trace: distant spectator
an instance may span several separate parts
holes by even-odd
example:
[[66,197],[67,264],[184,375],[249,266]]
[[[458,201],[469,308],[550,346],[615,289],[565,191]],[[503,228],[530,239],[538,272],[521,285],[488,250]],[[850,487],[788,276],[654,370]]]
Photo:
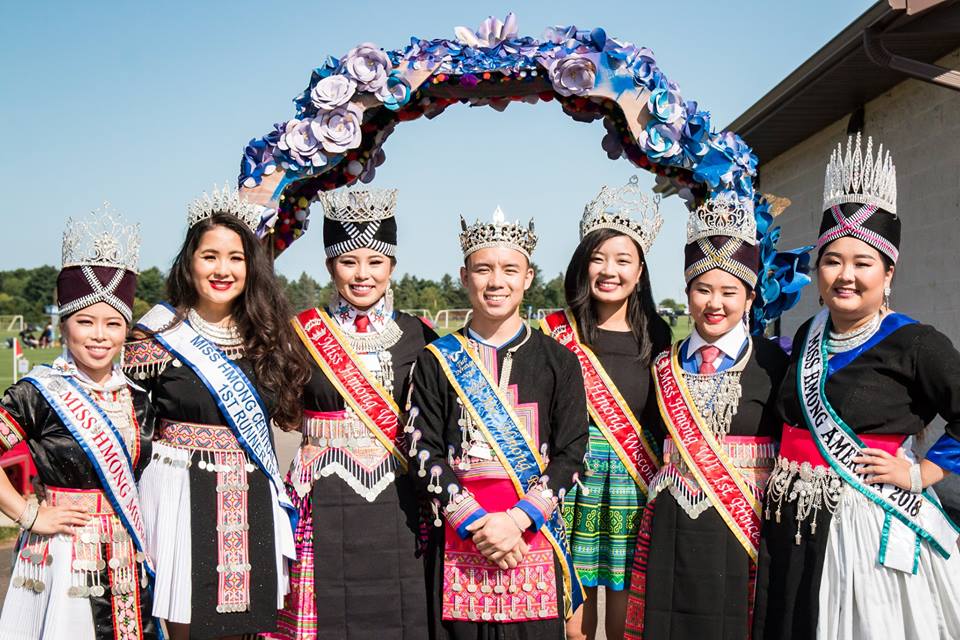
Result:
[[19,332],[19,338],[23,345],[27,347],[35,348],[39,347],[39,340],[31,333],[29,329],[25,329]]
[[52,324],[48,322],[43,331],[40,338],[39,345],[42,348],[46,348],[51,346],[53,341],[53,328]]

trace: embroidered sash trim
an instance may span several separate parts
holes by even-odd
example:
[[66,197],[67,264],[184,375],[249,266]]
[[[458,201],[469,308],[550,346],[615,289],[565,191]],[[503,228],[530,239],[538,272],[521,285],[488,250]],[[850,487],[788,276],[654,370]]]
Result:
[[[457,333],[451,333],[431,343],[427,348],[437,358],[446,377],[474,421],[508,473],[519,498],[525,498],[526,489],[536,483],[544,468],[543,461],[515,412],[468,345],[467,340]],[[567,619],[583,602],[582,586],[576,573],[567,542],[565,526],[559,509],[554,509],[541,531],[562,560],[564,591],[564,612]]]
[[[814,317],[803,345],[797,369],[797,388],[804,419],[823,457],[840,478],[883,509],[886,515],[879,553],[879,562],[887,567],[910,573],[917,573],[918,538],[927,541],[943,558],[949,558],[956,544],[960,531],[944,512],[936,498],[928,491],[915,495],[892,484],[874,485],[864,483],[853,460],[865,446],[864,442],[843,420],[828,401],[825,390],[828,370],[826,344],[829,322],[829,311],[824,309]],[[891,532],[891,528],[897,529],[903,525],[916,536],[905,535],[903,530]]]
[[276,502],[288,515],[292,532],[295,528],[297,513],[287,495],[279,470],[279,466],[271,438],[268,413],[255,387],[239,367],[217,346],[196,332],[186,320],[160,333],[156,332],[170,325],[175,316],[174,310],[164,302],[152,308],[140,321],[140,326],[154,333],[154,338],[181,361],[190,367],[215,399],[221,412],[238,442],[252,461],[270,480],[276,496]]
[[[120,434],[107,415],[72,377],[56,373],[52,367],[44,365],[35,368],[25,379],[35,386],[74,437],[89,459],[100,480],[103,489],[118,517],[132,539],[137,551],[144,553],[146,536],[142,510],[131,458]],[[145,566],[152,577],[153,571],[150,560],[146,559]]]
[[407,457],[396,443],[399,424],[399,408],[393,398],[362,364],[335,323],[323,309],[312,308],[302,312],[293,320],[294,329],[318,365],[340,394],[370,431],[396,459],[403,471],[407,471]]
[[576,355],[580,363],[584,379],[589,412],[594,422],[626,468],[633,480],[646,496],[650,483],[661,464],[653,446],[647,437],[641,425],[594,353],[578,340],[575,320],[569,310],[562,310],[547,316],[541,326],[544,331]]
[[7,451],[26,439],[26,435],[23,429],[15,419],[0,405],[0,451]]
[[757,560],[760,529],[760,502],[709,428],[704,426],[704,421],[691,397],[683,377],[676,343],[670,351],[660,354],[653,365],[658,403],[667,428],[684,462],[729,528],[747,552],[752,562]]

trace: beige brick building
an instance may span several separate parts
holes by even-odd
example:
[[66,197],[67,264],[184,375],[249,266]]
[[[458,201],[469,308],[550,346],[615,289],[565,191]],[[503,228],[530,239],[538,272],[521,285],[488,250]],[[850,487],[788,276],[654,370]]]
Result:
[[[903,219],[903,236],[891,300],[895,309],[939,328],[960,347],[960,72],[960,2],[908,2],[893,0],[878,2],[730,125],[754,148],[759,158],[759,190],[790,198],[793,204],[776,220],[783,230],[781,246],[790,248],[815,242],[820,221],[825,166],[832,149],[858,128],[890,150],[898,173],[898,213]],[[799,325],[819,309],[815,285],[810,285],[799,305],[782,318],[780,333],[792,336]],[[960,511],[960,479],[952,478],[944,500]],[[937,426],[925,433],[920,447],[931,445],[943,432]]]

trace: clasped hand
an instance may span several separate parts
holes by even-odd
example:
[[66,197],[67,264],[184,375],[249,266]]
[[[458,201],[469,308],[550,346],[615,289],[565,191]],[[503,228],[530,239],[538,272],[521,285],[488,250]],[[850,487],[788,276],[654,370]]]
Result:
[[517,522],[505,512],[487,513],[466,527],[472,534],[472,540],[479,550],[487,559],[496,564],[503,570],[512,569],[518,565],[529,550],[529,546],[522,536],[523,532]]

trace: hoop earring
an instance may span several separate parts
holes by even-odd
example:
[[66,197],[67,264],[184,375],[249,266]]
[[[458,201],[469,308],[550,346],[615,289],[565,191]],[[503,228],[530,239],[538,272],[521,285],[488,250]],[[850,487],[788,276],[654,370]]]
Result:
[[890,308],[890,301],[891,289],[889,286],[885,286],[883,294],[883,306],[889,310]]

